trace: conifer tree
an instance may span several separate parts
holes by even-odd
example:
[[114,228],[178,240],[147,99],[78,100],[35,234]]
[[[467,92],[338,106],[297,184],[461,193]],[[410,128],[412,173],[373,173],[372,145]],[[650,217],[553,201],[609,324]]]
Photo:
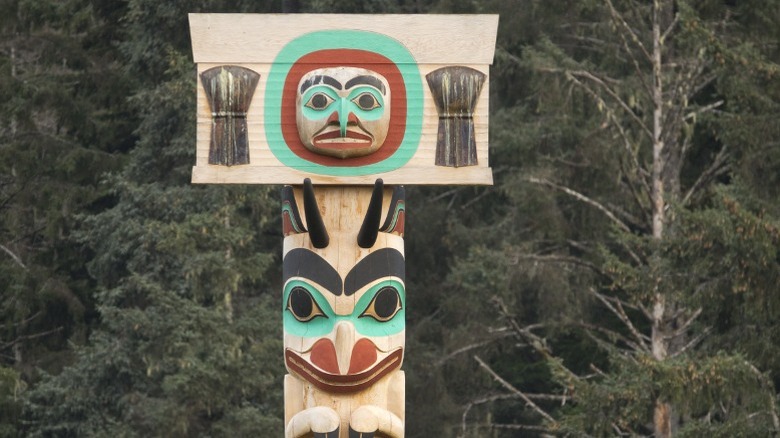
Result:
[[[534,3],[508,20],[536,19],[540,24],[527,26],[533,45],[500,35],[493,87],[512,83],[516,88],[498,95],[498,110],[491,119],[493,156],[502,197],[495,205],[490,190],[457,199],[455,190],[444,197],[450,204],[448,243],[457,247],[446,287],[447,308],[429,311],[438,318],[468,320],[464,328],[436,341],[445,345],[444,393],[463,406],[458,430],[465,436],[478,436],[487,428],[507,434],[570,433],[574,435],[651,434],[657,436],[746,433],[759,435],[778,428],[774,381],[764,374],[771,366],[755,347],[734,343],[757,311],[750,299],[731,296],[738,290],[745,296],[772,297],[776,282],[777,254],[773,247],[777,199],[741,203],[766,191],[749,175],[759,149],[766,160],[760,167],[764,176],[774,179],[778,168],[774,143],[778,96],[771,80],[777,73],[777,48],[770,43],[777,5],[732,5],[718,2],[641,2],[604,0],[570,2],[564,6]],[[748,281],[739,290],[713,266],[714,260],[736,260],[743,264],[735,275]],[[754,263],[738,253],[753,245],[766,250]],[[719,231],[726,243],[710,254],[713,238]],[[458,206],[479,206],[480,217],[472,217]],[[466,372],[486,377],[464,382]],[[767,346],[774,343],[767,337],[753,345]],[[754,226],[736,225],[752,217]]]
[[126,36],[117,43],[128,74],[137,79],[126,98],[138,120],[134,133],[136,139],[125,167],[104,180],[113,204],[84,216],[76,239],[94,255],[86,266],[96,285],[95,298],[100,323],[71,366],[39,383],[27,396],[28,432],[29,436],[278,436],[281,432],[281,324],[277,299],[279,271],[278,203],[271,188],[210,186],[193,186],[189,181],[194,159],[194,65],[191,59],[186,14],[210,6],[199,2],[167,3],[140,0],[129,2],[114,24],[121,26]]

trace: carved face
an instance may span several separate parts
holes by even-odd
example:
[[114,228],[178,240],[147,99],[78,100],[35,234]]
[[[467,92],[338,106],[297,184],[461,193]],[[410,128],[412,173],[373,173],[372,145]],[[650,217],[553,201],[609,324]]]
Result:
[[333,67],[313,70],[302,77],[298,87],[296,103],[296,119],[299,135],[305,147],[314,153],[340,158],[360,157],[371,154],[380,148],[387,135],[390,118],[390,89],[387,80],[377,73],[366,69],[353,67]]
[[[284,200],[283,217],[285,222],[283,312],[285,362],[288,370],[327,392],[342,393],[363,390],[402,365],[405,337],[405,272],[402,237],[404,217],[403,200],[394,194],[387,212],[390,217],[376,234],[377,238],[369,247],[360,247],[354,238],[357,233],[354,226],[339,230],[326,226],[328,233],[335,243],[321,247],[311,246],[312,225],[306,233],[301,226],[295,199]],[[331,217],[330,226],[338,222],[338,217]],[[341,218],[352,212],[348,207]]]
[[395,249],[385,248],[371,253],[352,269],[343,283],[336,270],[315,252],[308,249],[299,248],[286,253],[284,265],[292,264],[300,267],[298,274],[287,279],[283,293],[284,307],[283,320],[285,335],[285,360],[289,370],[329,392],[350,392],[363,389],[401,366],[405,333],[405,293],[403,275],[403,255]]

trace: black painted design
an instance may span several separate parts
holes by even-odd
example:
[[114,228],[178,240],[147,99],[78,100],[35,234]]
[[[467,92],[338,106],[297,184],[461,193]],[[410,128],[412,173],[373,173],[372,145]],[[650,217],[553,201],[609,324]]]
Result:
[[308,279],[320,285],[335,295],[341,295],[343,290],[343,285],[342,280],[337,271],[326,261],[321,257],[310,250],[303,248],[295,248],[288,252],[283,261],[283,280],[285,284],[290,278],[297,277]]
[[301,85],[300,92],[303,93],[309,88],[320,83],[328,85],[338,90],[342,90],[342,84],[336,79],[330,76],[324,75],[316,75],[304,81]]
[[357,241],[358,245],[363,248],[371,248],[377,240],[382,211],[383,189],[383,180],[377,178],[365,217],[358,234]]
[[405,281],[405,263],[404,256],[397,250],[393,248],[383,248],[371,253],[355,265],[345,278],[344,285],[344,291],[347,296],[352,295],[368,284],[378,279],[386,277],[396,277],[401,279],[401,281]]
[[349,430],[349,438],[374,438],[375,434],[375,432],[358,432],[354,430],[350,427]]
[[327,247],[329,243],[329,236],[326,229],[314,194],[313,187],[310,179],[306,178],[304,182],[303,198],[304,200],[304,212],[306,219],[309,232],[309,237],[314,247],[321,249]]
[[313,434],[313,438],[339,438],[339,434],[340,426],[333,431],[325,433],[320,433],[314,432]]

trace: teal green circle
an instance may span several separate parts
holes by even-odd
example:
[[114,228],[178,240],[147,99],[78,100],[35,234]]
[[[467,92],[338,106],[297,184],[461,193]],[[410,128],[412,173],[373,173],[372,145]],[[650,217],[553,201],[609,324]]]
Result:
[[[275,59],[268,74],[264,105],[264,120],[267,142],[272,153],[285,166],[309,173],[334,176],[360,176],[386,172],[398,169],[405,165],[416,153],[422,133],[423,109],[422,104],[415,104],[423,101],[423,85],[417,64],[410,52],[396,40],[377,33],[351,30],[331,30],[314,32],[300,36],[284,46]],[[281,121],[282,97],[287,76],[294,63],[303,56],[316,51],[330,49],[352,49],[373,52],[386,57],[395,64],[402,76],[406,90],[406,100],[407,112],[404,136],[397,150],[390,156],[379,162],[361,166],[327,166],[306,160],[293,153],[285,142],[282,132]]]

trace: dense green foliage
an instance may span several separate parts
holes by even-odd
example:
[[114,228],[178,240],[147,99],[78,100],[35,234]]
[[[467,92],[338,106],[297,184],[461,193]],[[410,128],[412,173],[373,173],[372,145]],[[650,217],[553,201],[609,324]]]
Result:
[[[188,179],[194,159],[194,73],[186,22],[187,12],[255,12],[500,13],[496,59],[491,74],[491,160],[495,187],[409,187],[407,195],[407,436],[661,435],[657,415],[667,409],[673,434],[681,436],[772,436],[780,431],[777,390],[780,385],[780,93],[780,2],[699,0],[654,2],[623,0],[516,1],[392,0],[216,1],[0,0],[0,351],[0,436],[281,436],[283,407],[280,304],[281,236],[277,187],[192,186]],[[663,68],[654,72],[651,56],[654,22],[661,22]],[[654,178],[665,188],[662,213],[654,205]],[[656,121],[667,148],[654,155]],[[661,100],[653,100],[656,80],[664,86]],[[653,221],[661,213],[663,230]]]

